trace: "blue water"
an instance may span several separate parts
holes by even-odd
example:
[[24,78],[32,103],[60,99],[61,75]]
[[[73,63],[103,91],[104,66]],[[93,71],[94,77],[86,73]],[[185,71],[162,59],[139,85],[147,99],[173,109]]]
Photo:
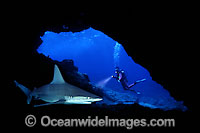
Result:
[[[132,87],[132,89],[140,92],[141,94],[139,98],[139,104],[143,106],[147,106],[151,108],[167,106],[166,108],[176,108],[177,101],[172,98],[167,90],[166,90],[159,84],[152,80],[152,78],[149,73],[145,68],[138,64],[134,62],[132,58],[128,56],[123,46],[102,32],[94,29],[90,28],[76,33],[69,32],[53,33],[55,32],[46,31],[44,35],[41,38],[43,42],[37,50],[38,52],[50,57],[54,60],[61,61],[65,59],[72,59],[78,68],[80,73],[86,73],[89,77],[90,81],[94,84],[103,83],[103,79],[108,79],[114,72],[115,67],[117,66],[124,70],[130,85],[134,81],[146,78],[147,80]],[[122,88],[121,84],[114,79],[109,79],[106,85],[102,85],[104,90],[107,95],[110,95],[119,101],[124,102],[129,100],[134,102],[137,97],[133,92],[127,91]]]

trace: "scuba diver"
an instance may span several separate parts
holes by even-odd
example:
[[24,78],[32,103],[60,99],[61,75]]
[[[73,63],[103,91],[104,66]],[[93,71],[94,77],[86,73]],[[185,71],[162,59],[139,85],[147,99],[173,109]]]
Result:
[[122,86],[124,89],[125,90],[129,90],[135,92],[136,94],[140,94],[140,92],[136,92],[135,90],[131,90],[130,88],[137,84],[138,83],[139,83],[146,80],[147,79],[138,80],[133,83],[129,85],[128,86],[128,81],[126,77],[125,72],[121,69],[118,68],[120,67],[116,67],[115,70],[116,76],[111,76],[114,78],[119,82],[120,82]]

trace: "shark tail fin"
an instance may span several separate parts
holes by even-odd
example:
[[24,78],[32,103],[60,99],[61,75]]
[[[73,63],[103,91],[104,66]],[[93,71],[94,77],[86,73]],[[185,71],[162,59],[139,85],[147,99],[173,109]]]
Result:
[[31,104],[30,103],[32,99],[31,91],[26,87],[21,84],[19,84],[15,79],[14,82],[16,85],[18,87],[24,92],[27,97],[27,104]]

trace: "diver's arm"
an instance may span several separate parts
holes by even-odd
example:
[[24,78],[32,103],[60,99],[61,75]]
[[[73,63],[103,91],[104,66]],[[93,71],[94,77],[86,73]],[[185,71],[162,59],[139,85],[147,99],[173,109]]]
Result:
[[116,78],[117,79],[119,77],[112,75],[112,78]]

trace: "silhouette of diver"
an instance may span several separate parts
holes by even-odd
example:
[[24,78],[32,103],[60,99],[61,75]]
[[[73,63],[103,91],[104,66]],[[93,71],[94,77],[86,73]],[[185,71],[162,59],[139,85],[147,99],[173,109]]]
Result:
[[115,70],[116,76],[111,76],[114,78],[119,82],[121,83],[123,88],[125,89],[123,90],[129,90],[135,92],[136,94],[140,94],[140,92],[136,92],[135,90],[131,90],[130,88],[137,84],[138,83],[139,83],[146,80],[147,79],[138,80],[133,83],[129,85],[128,86],[128,81],[125,74],[124,70],[120,69],[118,68],[120,67],[116,67]]

